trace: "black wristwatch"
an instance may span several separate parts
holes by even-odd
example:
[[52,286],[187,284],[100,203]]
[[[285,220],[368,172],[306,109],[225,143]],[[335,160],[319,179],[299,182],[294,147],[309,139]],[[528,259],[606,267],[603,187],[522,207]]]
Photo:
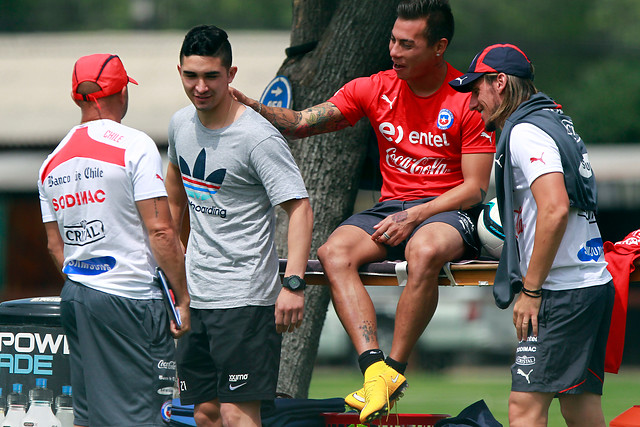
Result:
[[293,276],[284,277],[283,282],[283,287],[287,288],[293,291],[304,290],[306,287],[306,283],[303,279],[296,275],[291,275]]

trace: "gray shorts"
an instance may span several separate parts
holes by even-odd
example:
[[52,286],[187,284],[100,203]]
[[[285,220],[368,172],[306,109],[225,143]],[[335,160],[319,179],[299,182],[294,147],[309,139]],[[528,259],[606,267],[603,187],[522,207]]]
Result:
[[169,330],[168,316],[162,300],[135,300],[112,295],[92,289],[67,279],[61,294],[61,321],[70,349],[70,369],[74,411],[76,425],[96,427],[109,426],[129,427],[152,426],[165,426],[161,412],[163,405],[172,398],[176,379],[175,344]]
[[558,395],[590,392],[601,396],[603,387],[605,354],[611,315],[614,299],[614,289],[611,282],[604,285],[564,291],[555,291],[543,290],[539,316],[538,337],[531,336],[525,341],[520,342],[516,348],[515,361],[511,368],[512,378],[512,391],[523,392],[552,392]]
[[[465,211],[449,211],[433,215],[417,226],[406,240],[397,246],[388,246],[386,260],[405,260],[405,251],[408,240],[423,226],[430,223],[442,222],[451,225],[459,232],[465,244],[465,253],[462,259],[475,259],[480,253],[476,225],[482,206]],[[371,208],[353,215],[339,225],[351,225],[359,227],[371,235],[375,232],[374,226],[387,217],[391,215],[417,205],[423,204],[435,198],[431,197],[412,201],[389,200],[378,203]]]
[[181,404],[196,404],[217,399],[222,403],[270,400],[275,398],[278,377],[281,345],[281,335],[276,331],[274,306],[250,306],[228,309],[191,309],[191,330],[178,341],[177,356]]

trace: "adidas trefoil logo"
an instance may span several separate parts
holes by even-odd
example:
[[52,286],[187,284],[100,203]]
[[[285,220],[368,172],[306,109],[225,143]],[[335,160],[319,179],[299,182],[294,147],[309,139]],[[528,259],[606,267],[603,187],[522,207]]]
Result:
[[206,155],[204,147],[198,155],[194,163],[192,172],[183,157],[179,156],[179,166],[182,176],[183,184],[186,192],[189,197],[204,201],[212,198],[222,186],[226,173],[226,169],[218,169],[210,173],[205,179]]

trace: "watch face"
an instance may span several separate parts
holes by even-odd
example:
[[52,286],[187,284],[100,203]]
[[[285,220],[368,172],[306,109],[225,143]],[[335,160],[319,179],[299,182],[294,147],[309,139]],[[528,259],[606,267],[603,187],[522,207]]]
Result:
[[301,284],[299,279],[296,277],[290,277],[288,283],[291,288],[291,289],[295,290],[299,288]]
[[283,285],[288,288],[294,291],[298,290],[303,289],[305,288],[305,284],[303,280],[297,276],[293,275],[285,278]]

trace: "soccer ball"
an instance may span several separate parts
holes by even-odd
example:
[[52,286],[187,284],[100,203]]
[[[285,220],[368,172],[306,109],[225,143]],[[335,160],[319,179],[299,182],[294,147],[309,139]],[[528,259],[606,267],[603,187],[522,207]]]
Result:
[[493,258],[499,259],[501,254],[504,241],[504,234],[501,222],[496,198],[492,198],[484,207],[478,219],[477,228],[478,234],[482,248]]

